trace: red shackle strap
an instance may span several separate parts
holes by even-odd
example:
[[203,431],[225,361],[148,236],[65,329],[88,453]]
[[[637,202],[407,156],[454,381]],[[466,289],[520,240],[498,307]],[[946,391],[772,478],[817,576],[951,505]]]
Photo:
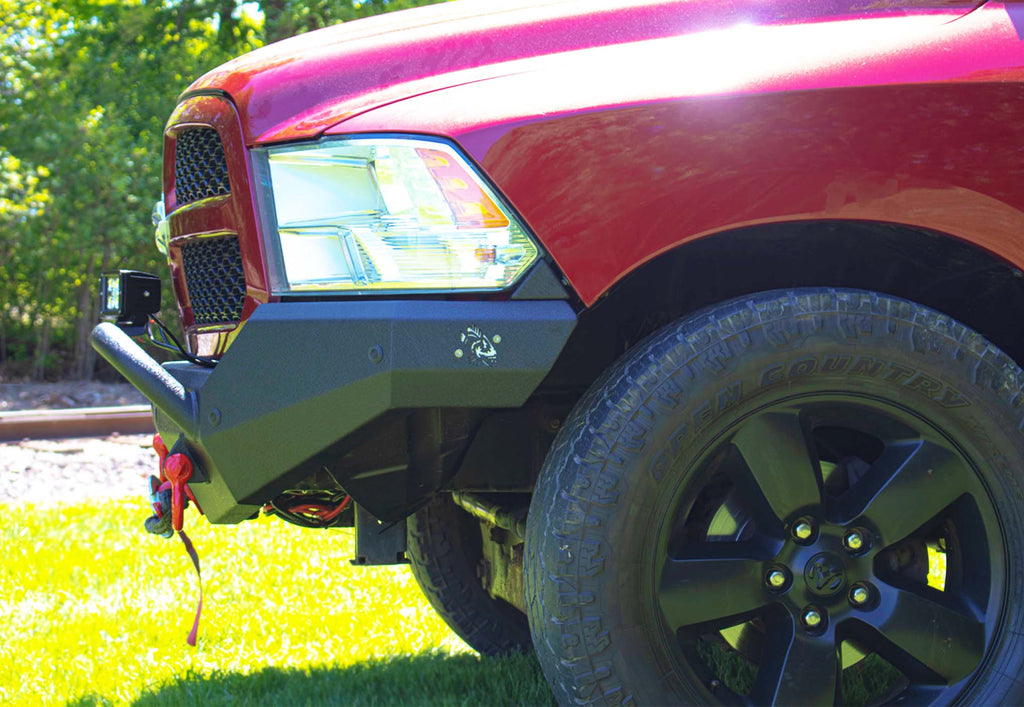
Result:
[[163,465],[164,471],[167,479],[171,484],[172,496],[171,500],[172,510],[172,526],[175,531],[181,531],[183,527],[183,517],[186,494],[186,484],[192,475],[193,467],[190,459],[185,454],[177,453],[168,456]]

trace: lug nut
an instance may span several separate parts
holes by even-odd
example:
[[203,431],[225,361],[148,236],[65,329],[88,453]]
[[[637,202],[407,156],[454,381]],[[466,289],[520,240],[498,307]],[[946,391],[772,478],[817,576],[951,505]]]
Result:
[[771,570],[767,575],[766,580],[768,586],[772,589],[780,590],[787,584],[788,580],[787,574],[785,571],[776,568]]
[[816,629],[822,626],[824,619],[823,613],[814,608],[807,608],[803,613],[801,619],[806,628],[811,629]]
[[851,530],[846,533],[843,540],[845,548],[852,552],[858,552],[864,548],[866,544],[865,538],[859,530]]
[[849,598],[852,605],[859,606],[864,606],[870,599],[870,593],[866,587],[862,586],[855,586],[850,590]]
[[806,541],[810,539],[813,534],[813,526],[806,520],[799,520],[793,527],[792,532],[795,538],[799,541]]

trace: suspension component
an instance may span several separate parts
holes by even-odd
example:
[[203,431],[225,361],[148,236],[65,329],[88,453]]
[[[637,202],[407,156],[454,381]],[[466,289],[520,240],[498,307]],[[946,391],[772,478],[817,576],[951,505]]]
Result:
[[478,494],[461,491],[452,491],[452,497],[454,502],[472,515],[510,532],[521,540],[525,537],[527,508],[509,508],[503,507]]

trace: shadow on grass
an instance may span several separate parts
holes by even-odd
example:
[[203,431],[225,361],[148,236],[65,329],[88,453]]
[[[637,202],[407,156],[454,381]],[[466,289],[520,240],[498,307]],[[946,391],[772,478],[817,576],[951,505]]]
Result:
[[[286,668],[267,667],[248,674],[215,672],[209,675],[188,674],[158,689],[144,692],[134,703],[143,707],[174,705],[301,705],[554,705],[553,700],[534,655],[496,658],[479,658],[469,655],[450,656],[436,653],[368,662],[343,668],[332,667]],[[107,704],[103,696],[89,695],[71,703],[79,707]]]

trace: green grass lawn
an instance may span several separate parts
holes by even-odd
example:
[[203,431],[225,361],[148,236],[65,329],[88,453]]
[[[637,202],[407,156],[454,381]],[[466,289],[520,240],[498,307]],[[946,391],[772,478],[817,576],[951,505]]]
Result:
[[406,567],[360,568],[350,566],[352,535],[348,530],[304,530],[266,517],[236,526],[213,526],[189,510],[185,525],[201,557],[206,597],[197,648],[185,644],[197,599],[194,573],[180,542],[146,535],[141,524],[148,511],[142,499],[107,503],[57,506],[1,505],[0,554],[0,702],[7,704],[301,704],[552,704],[550,695],[533,657],[480,659],[435,616]]

